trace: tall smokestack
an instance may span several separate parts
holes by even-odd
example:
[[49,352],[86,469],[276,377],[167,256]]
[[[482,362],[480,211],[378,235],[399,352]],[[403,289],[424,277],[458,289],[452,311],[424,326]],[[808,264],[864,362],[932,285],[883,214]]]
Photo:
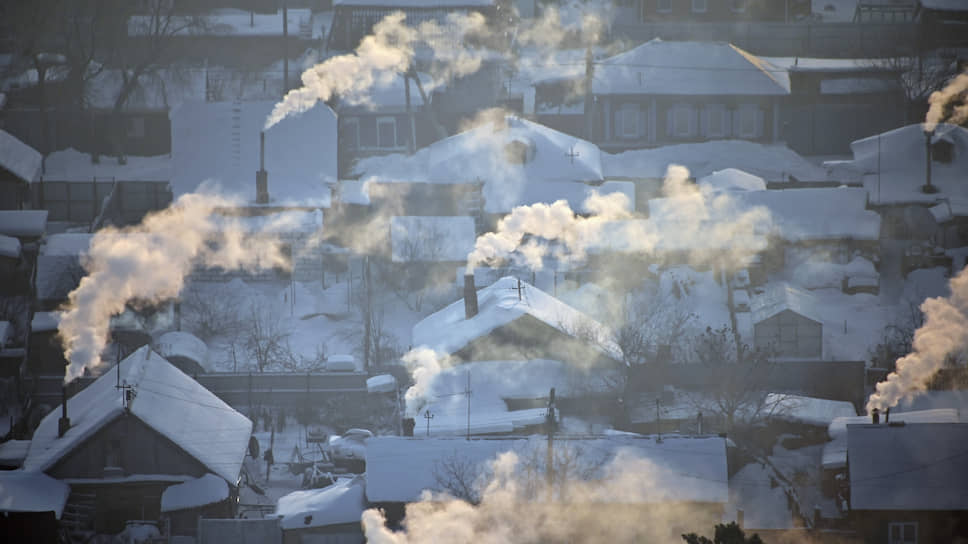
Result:
[[474,276],[473,272],[464,276],[464,290],[465,316],[468,320],[478,314],[478,302]]
[[256,183],[257,195],[256,202],[259,204],[268,204],[269,200],[269,196],[267,182],[267,172],[264,167],[265,143],[265,135],[263,130],[260,134],[260,168],[256,174]]
[[64,435],[70,427],[70,420],[67,413],[67,398],[66,385],[62,385],[62,417],[58,421],[58,437],[63,437]]

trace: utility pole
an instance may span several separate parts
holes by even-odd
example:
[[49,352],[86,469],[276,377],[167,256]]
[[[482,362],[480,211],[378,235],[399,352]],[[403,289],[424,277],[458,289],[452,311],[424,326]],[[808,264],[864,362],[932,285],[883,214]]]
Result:
[[555,408],[555,388],[551,388],[549,395],[548,409],[546,413],[547,447],[546,470],[546,483],[548,490],[548,500],[550,503],[553,499],[554,467],[554,434],[556,423]]
[[586,54],[585,59],[586,69],[584,85],[584,106],[585,128],[585,138],[590,141],[594,141],[594,109],[593,88],[592,83],[594,75],[594,66],[591,45],[589,44],[586,49]]
[[661,430],[660,407],[660,401],[657,397],[656,402],[656,426],[657,436],[656,443],[662,443]]
[[415,153],[416,139],[416,132],[415,117],[411,101],[410,83],[410,79],[407,73],[401,74],[404,79],[405,87],[405,97],[406,111],[408,116],[410,137],[408,143],[408,154],[411,155]]
[[288,19],[287,0],[282,0],[283,30],[283,91],[283,97],[289,91],[288,79]]
[[430,413],[428,408],[423,417],[425,418],[426,422],[426,436],[429,437],[430,427],[430,421],[434,418],[434,414]]
[[467,405],[467,421],[466,440],[470,441],[470,424],[471,402],[471,375],[468,369],[467,376],[467,381],[465,389],[465,393]]
[[363,270],[362,272],[364,284],[364,296],[365,300],[364,305],[364,370],[369,373],[371,354],[372,315],[371,300],[370,269],[369,257],[365,256],[363,262]]

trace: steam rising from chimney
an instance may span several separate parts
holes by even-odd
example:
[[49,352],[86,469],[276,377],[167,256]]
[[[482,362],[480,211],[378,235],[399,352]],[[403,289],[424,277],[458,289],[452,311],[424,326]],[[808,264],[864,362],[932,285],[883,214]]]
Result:
[[68,306],[61,316],[59,331],[69,363],[65,378],[68,382],[81,374],[85,368],[94,369],[101,364],[101,354],[107,343],[111,317],[121,313],[131,301],[149,304],[170,300],[178,295],[183,286],[185,278],[196,264],[227,269],[256,270],[289,266],[289,262],[282,252],[276,238],[263,236],[246,236],[246,232],[236,220],[212,216],[217,208],[231,206],[232,202],[218,196],[201,194],[185,194],[168,208],[145,217],[141,224],[123,229],[107,228],[97,232],[91,242],[85,265],[88,274],[69,295]]
[[406,406],[405,413],[412,416],[418,414],[421,408],[426,402],[429,389],[435,376],[444,369],[453,366],[453,362],[449,356],[426,347],[422,346],[409,350],[401,359],[413,378],[414,384],[405,392],[405,400]]
[[938,370],[942,368],[949,357],[964,358],[968,347],[968,267],[949,281],[951,293],[947,298],[938,297],[926,299],[920,306],[925,318],[924,323],[914,334],[913,351],[896,362],[896,369],[884,381],[877,384],[876,389],[867,401],[867,411],[872,412],[875,408],[881,411],[894,406],[903,399],[914,397],[926,388],[927,383]]
[[[925,132],[933,132],[939,123],[946,122],[957,125],[968,121],[968,96],[964,96],[968,91],[968,71],[955,77],[941,90],[933,92],[928,99],[929,107],[925,120],[924,128]],[[951,113],[945,118],[949,105],[951,105]],[[954,104],[960,99],[961,104]]]

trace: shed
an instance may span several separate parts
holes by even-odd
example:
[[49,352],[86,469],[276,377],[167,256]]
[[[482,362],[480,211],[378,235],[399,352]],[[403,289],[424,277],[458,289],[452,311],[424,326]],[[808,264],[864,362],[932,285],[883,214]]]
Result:
[[170,536],[195,536],[197,532],[197,521],[199,517],[214,518],[232,517],[232,506],[229,502],[232,491],[224,479],[210,473],[203,476],[173,485],[165,489],[161,496],[161,515],[170,521]]
[[35,241],[44,235],[47,229],[48,214],[48,210],[0,210],[0,235],[4,235],[17,238],[22,242],[31,241]]
[[283,542],[287,544],[311,544],[316,542],[363,543],[364,539],[360,522],[362,514],[368,505],[365,494],[366,477],[361,475],[353,478],[342,479],[327,488],[298,491],[285,495],[278,500],[276,513],[280,518],[280,524],[283,530]]
[[822,358],[823,346],[823,320],[819,311],[817,299],[809,293],[786,283],[778,283],[770,286],[764,293],[753,298],[751,306],[751,310],[754,333],[754,348],[764,351],[777,358],[785,359]]
[[965,462],[965,446],[968,442],[968,423],[929,423],[915,424],[893,423],[848,425],[848,477],[850,484],[850,512],[856,529],[867,542],[955,542],[968,537],[968,466]]
[[57,520],[61,519],[70,491],[69,486],[40,472],[17,471],[0,471],[0,540],[8,542],[58,543]]
[[208,362],[207,347],[203,341],[191,333],[180,331],[170,331],[161,335],[157,342],[157,346],[160,355],[185,373],[191,375],[209,372]]
[[0,209],[21,209],[26,201],[28,193],[27,185],[40,177],[42,162],[42,154],[4,130],[0,129]]

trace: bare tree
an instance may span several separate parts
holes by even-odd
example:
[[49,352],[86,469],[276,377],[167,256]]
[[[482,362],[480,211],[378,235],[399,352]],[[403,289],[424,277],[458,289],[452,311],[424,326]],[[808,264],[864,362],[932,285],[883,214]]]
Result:
[[181,296],[182,304],[183,320],[190,332],[202,339],[207,341],[219,336],[235,337],[239,334],[242,324],[239,299],[222,286],[215,286],[205,289],[196,284],[192,284],[182,292]]
[[886,70],[896,74],[898,83],[904,93],[907,106],[905,116],[910,115],[914,105],[925,104],[931,93],[942,89],[957,72],[957,62],[953,59],[947,59],[941,56],[932,57],[916,56],[896,56],[871,61],[873,67]]
[[283,330],[279,324],[278,316],[253,302],[248,311],[248,318],[243,325],[242,340],[242,346],[245,352],[254,363],[259,372],[263,372],[272,366],[293,358],[288,342],[289,333]]
[[479,504],[486,479],[486,467],[484,463],[475,462],[461,455],[455,450],[449,455],[434,462],[433,471],[434,478],[438,489],[457,499],[473,504]]
[[419,223],[413,232],[400,228],[391,239],[397,239],[393,243],[393,260],[397,264],[393,268],[402,270],[403,274],[398,276],[391,270],[386,282],[396,295],[413,311],[420,312],[426,295],[439,279],[434,276],[434,263],[438,262],[443,254],[445,243],[447,239],[446,233],[433,224],[427,225]]

